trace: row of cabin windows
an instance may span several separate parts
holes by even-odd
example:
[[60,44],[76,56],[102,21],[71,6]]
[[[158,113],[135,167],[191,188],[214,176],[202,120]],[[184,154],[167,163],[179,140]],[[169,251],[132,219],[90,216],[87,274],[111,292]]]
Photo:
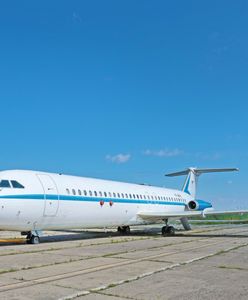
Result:
[[159,196],[146,195],[136,194],[118,193],[112,192],[114,193],[109,192],[105,192],[99,191],[100,192],[88,190],[90,191],[85,190],[81,191],[79,188],[77,191],[74,189],[71,190],[71,192],[70,194],[70,189],[67,188],[66,191],[69,196],[72,193],[72,195],[76,195],[83,196],[81,195],[88,196],[102,197],[119,198],[139,199],[150,200],[163,200],[168,201],[185,202],[185,200],[183,199],[173,197]]
[[0,183],[0,188],[24,188],[24,186],[15,180],[1,180]]

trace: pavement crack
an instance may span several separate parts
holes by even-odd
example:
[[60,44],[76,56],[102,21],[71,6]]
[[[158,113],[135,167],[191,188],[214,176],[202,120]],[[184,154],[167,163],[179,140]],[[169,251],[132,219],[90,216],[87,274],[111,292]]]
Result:
[[114,294],[103,292],[94,292],[94,293],[102,295],[106,295],[107,296],[119,298],[133,300],[139,300],[136,298],[130,297],[125,295],[119,296],[121,295]]
[[244,268],[237,266],[231,266],[219,265],[221,266],[216,266],[216,268],[224,269],[233,270],[244,271],[248,271],[248,268]]

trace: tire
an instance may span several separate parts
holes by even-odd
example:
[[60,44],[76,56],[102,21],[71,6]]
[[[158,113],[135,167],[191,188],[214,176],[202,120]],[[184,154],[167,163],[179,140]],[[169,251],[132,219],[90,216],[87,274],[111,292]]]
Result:
[[40,238],[37,236],[32,235],[30,240],[30,244],[39,244],[40,242]]
[[125,227],[125,232],[126,234],[130,234],[130,227],[128,226]]
[[161,230],[163,236],[166,236],[168,232],[168,227],[167,226],[163,226]]
[[175,235],[175,228],[173,226],[169,226],[168,229],[168,235],[172,236]]
[[120,234],[125,235],[131,234],[130,233],[130,227],[128,226],[119,226],[117,230]]

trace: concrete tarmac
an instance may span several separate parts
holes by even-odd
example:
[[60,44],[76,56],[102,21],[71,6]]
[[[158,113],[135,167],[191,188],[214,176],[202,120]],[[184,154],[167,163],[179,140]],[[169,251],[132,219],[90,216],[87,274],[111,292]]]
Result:
[[93,299],[108,300],[137,299],[141,300],[152,299],[248,299],[248,226],[240,225],[195,226],[189,233],[179,229],[174,237],[162,237],[160,233],[161,225],[151,226],[131,228],[131,234],[127,236],[121,236],[113,230],[105,231],[96,230],[82,231],[46,232],[39,245],[30,245],[25,243],[25,239],[20,237],[19,233],[7,232],[0,232],[0,299],[78,299],[89,300]]

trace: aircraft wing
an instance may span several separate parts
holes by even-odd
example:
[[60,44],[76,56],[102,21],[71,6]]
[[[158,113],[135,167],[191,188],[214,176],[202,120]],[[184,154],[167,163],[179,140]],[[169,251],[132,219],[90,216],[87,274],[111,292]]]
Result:
[[200,216],[203,217],[211,215],[216,215],[235,214],[241,214],[248,213],[248,210],[230,211],[205,210],[207,211],[202,210],[204,211],[193,211],[173,212],[167,212],[149,211],[139,212],[137,215],[143,219],[149,220],[162,220],[172,218],[184,218],[184,217],[188,218],[196,216]]
[[203,216],[206,215],[204,216],[214,215],[218,215],[233,214],[237,214],[241,215],[247,213],[248,213],[248,210],[242,210],[236,211],[238,210],[232,211],[221,211],[213,210],[209,210],[205,212],[203,210]]

